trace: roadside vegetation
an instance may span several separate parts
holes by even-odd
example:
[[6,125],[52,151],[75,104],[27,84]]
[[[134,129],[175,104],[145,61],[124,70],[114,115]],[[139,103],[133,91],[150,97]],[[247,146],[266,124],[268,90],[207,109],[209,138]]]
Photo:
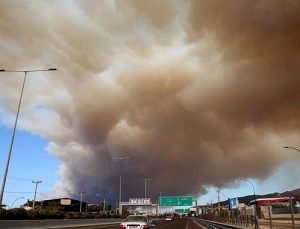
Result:
[[58,210],[49,210],[45,209],[37,210],[26,210],[22,208],[13,208],[15,209],[10,209],[8,210],[4,209],[0,209],[0,220],[14,220],[35,219],[39,219],[37,220],[46,219],[90,219],[111,218],[117,218],[124,217],[117,214],[113,212],[101,213],[103,212],[81,212],[83,213],[75,212],[66,212]]

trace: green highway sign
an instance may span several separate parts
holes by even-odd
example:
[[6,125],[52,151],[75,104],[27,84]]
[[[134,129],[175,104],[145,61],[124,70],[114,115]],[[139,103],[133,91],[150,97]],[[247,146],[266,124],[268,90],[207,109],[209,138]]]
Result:
[[162,196],[159,198],[159,202],[160,206],[191,206],[193,205],[193,201],[192,196]]
[[175,213],[188,213],[191,211],[188,209],[175,209]]

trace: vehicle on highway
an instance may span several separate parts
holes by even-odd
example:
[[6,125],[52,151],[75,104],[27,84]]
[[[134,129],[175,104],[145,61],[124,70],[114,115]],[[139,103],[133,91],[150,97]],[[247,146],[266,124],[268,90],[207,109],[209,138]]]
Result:
[[147,215],[129,215],[131,216],[127,216],[125,220],[121,223],[119,229],[149,229],[156,228],[156,225],[151,221]]
[[166,216],[165,220],[168,221],[172,221],[176,218],[172,215],[166,215]]

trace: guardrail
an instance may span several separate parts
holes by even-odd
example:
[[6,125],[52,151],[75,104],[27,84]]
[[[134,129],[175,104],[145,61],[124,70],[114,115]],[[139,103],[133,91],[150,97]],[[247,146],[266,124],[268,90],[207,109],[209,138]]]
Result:
[[213,221],[206,220],[197,218],[193,220],[200,224],[206,228],[211,229],[241,229],[244,227],[241,227],[233,225],[226,224]]

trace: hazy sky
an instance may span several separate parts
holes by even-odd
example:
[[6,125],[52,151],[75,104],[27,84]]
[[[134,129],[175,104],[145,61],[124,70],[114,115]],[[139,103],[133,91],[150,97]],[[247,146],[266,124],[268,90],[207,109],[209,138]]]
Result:
[[[241,179],[251,179],[263,191],[272,192],[299,187],[299,171],[300,155],[295,151],[283,149],[285,145],[299,147],[300,111],[299,105],[300,91],[300,2],[292,0],[278,1],[269,0],[259,1],[234,0],[224,1],[137,0],[93,1],[49,1],[23,0],[16,1],[0,0],[0,57],[1,69],[35,69],[57,67],[57,72],[29,74],[21,110],[16,141],[25,142],[25,138],[35,138],[38,152],[33,152],[24,146],[14,149],[28,156],[26,162],[39,156],[44,164],[44,172],[28,163],[29,179],[37,178],[39,174],[49,180],[48,195],[52,197],[69,196],[76,198],[79,191],[85,191],[87,200],[95,200],[97,194],[115,201],[118,195],[118,176],[122,173],[124,184],[123,199],[143,195],[143,183],[141,178],[152,177],[148,192],[153,199],[160,190],[169,195],[192,195],[196,198],[208,192],[215,196],[214,186],[222,188],[228,197],[235,194]],[[1,130],[6,137],[1,150],[1,172],[3,173],[8,144],[21,86],[22,74],[0,73],[0,116]],[[18,177],[24,177],[24,168],[17,168],[11,173]],[[131,155],[135,158],[122,163],[114,158]],[[239,192],[249,194],[249,184],[241,184],[247,188]],[[14,156],[14,163],[18,163],[23,159]],[[21,189],[17,182],[11,189]]]

